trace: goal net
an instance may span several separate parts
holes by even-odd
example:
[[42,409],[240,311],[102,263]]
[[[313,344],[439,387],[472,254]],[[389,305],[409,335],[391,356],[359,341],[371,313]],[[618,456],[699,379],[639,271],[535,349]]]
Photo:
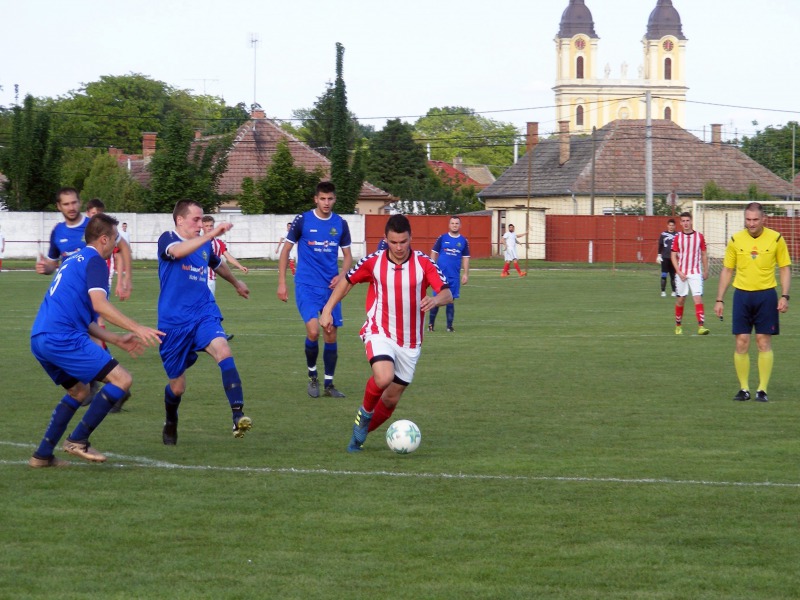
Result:
[[[693,228],[702,233],[706,239],[710,276],[718,276],[721,270],[727,244],[733,234],[744,228],[744,209],[751,201],[712,201],[698,200],[693,202]],[[781,233],[786,241],[792,261],[792,274],[800,273],[800,265],[797,261],[800,257],[800,201],[760,201],[766,215],[766,226]]]

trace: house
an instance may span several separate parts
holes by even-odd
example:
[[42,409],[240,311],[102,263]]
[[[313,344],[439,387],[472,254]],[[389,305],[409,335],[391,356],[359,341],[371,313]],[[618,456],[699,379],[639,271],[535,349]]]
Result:
[[[246,176],[255,180],[264,177],[279,143],[284,140],[289,141],[289,149],[294,159],[295,165],[310,170],[321,168],[326,177],[330,175],[330,161],[298,139],[280,128],[275,122],[267,118],[263,109],[255,108],[251,115],[251,119],[238,128],[228,155],[228,165],[218,184],[218,193],[231,197],[241,194],[241,185]],[[143,155],[124,155],[115,149],[109,149],[110,153],[116,156],[120,166],[127,169],[134,178],[145,186],[149,184],[150,175],[146,166],[155,151],[156,133],[146,132],[143,136]],[[365,181],[356,204],[356,214],[380,214],[385,212],[387,205],[397,199],[388,193]],[[198,130],[193,144],[204,145],[210,138],[203,138]],[[235,200],[224,204],[221,208],[230,210],[236,208]]]
[[477,190],[481,190],[489,184],[482,183],[472,178],[462,169],[457,168],[458,163],[451,164],[444,161],[433,160],[429,160],[428,165],[445,184],[452,187],[467,187],[471,186]]

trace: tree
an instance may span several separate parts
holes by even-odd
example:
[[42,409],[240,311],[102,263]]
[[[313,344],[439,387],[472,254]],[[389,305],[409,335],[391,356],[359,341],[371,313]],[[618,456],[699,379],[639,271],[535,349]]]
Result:
[[343,61],[344,49],[343,45],[337,42],[336,47],[336,79],[334,87],[334,115],[331,142],[331,180],[337,188],[337,211],[344,214],[353,212],[364,180],[364,173],[360,167],[362,163],[361,146],[357,145],[352,169],[349,161],[348,133],[350,118],[347,108],[346,88],[343,76]]
[[29,95],[24,99],[22,108],[16,105],[13,109],[11,138],[9,144],[0,154],[0,168],[9,179],[7,201],[9,210],[42,210],[54,204],[55,194],[60,186],[60,163],[61,157],[60,146],[52,133],[50,115],[47,110],[39,110],[33,97]]
[[264,207],[263,211],[272,214],[288,214],[299,213],[307,210],[312,201],[317,184],[324,175],[321,169],[309,172],[303,168],[294,166],[294,159],[289,149],[288,141],[282,140],[278,144],[270,166],[267,171],[266,176],[255,184],[257,198],[262,202]]
[[161,138],[149,167],[151,175],[151,189],[148,205],[149,212],[171,212],[176,202],[182,199],[192,199],[201,204],[205,212],[212,212],[222,203],[222,197],[216,192],[216,186],[227,166],[227,153],[232,141],[229,136],[218,137],[201,144],[192,145],[193,135],[191,126],[176,113],[168,118]]
[[445,106],[441,108],[432,108],[414,124],[417,141],[431,145],[431,159],[452,163],[455,157],[461,157],[465,163],[487,165],[496,176],[502,174],[513,162],[513,147],[519,133],[513,124],[500,122],[480,115],[470,108]]
[[263,201],[257,194],[254,180],[250,177],[244,177],[242,181],[241,192],[238,202],[243,214],[250,215],[264,213],[265,206]]
[[[800,164],[800,146],[796,139],[798,122],[789,122],[785,126],[777,127],[767,126],[763,131],[759,131],[752,137],[743,137],[741,144],[741,150],[751,158],[782,178],[788,181],[795,175]],[[793,138],[795,151],[794,163],[792,159]]]
[[130,177],[125,169],[119,167],[116,158],[106,153],[97,156],[93,162],[89,175],[86,179],[81,194],[84,199],[99,198],[104,201],[108,212],[144,212],[146,205],[146,190],[137,182]]

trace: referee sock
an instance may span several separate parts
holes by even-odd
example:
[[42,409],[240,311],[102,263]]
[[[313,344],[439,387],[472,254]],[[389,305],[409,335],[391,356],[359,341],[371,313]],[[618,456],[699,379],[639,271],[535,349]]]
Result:
[[749,390],[749,384],[750,358],[749,353],[734,353],[734,364],[736,373],[739,380],[740,389]]
[[55,447],[63,435],[71,419],[82,404],[67,394],[60,401],[53,411],[51,418],[43,438],[34,454],[36,458],[46,459],[53,456]]
[[91,434],[99,425],[107,415],[113,405],[125,395],[125,390],[108,382],[95,396],[81,421],[69,437],[72,441],[78,441],[87,440]]
[[376,406],[371,420],[368,426],[368,433],[376,429],[391,417],[395,409],[395,406],[389,408],[383,401],[379,401]]
[[233,357],[229,357],[220,361],[219,366],[221,370],[223,387],[233,413],[234,419],[243,415],[243,391],[240,376],[236,367]]
[[766,392],[772,372],[774,361],[774,357],[772,349],[764,352],[759,352],[758,357],[759,385],[757,389]]
[[379,401],[383,392],[383,390],[377,386],[374,377],[370,377],[367,382],[364,394],[363,407],[366,412],[372,413]]

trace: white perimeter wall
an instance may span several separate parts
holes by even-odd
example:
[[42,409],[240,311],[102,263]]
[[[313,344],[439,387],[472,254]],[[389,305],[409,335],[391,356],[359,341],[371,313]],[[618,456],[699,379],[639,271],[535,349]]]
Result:
[[[232,254],[237,258],[277,258],[278,240],[286,234],[286,224],[292,221],[296,215],[262,215],[214,214],[217,222],[231,222],[234,226],[222,239],[227,243]],[[64,219],[59,212],[0,212],[0,228],[6,240],[5,258],[28,258],[35,259],[40,252],[46,254],[49,247],[50,234],[55,224]],[[163,232],[175,228],[171,214],[110,213],[121,222],[127,222],[134,259],[144,259],[157,260],[157,239]],[[350,229],[352,241],[351,250],[355,260],[365,256],[365,224],[363,215],[344,215]]]

